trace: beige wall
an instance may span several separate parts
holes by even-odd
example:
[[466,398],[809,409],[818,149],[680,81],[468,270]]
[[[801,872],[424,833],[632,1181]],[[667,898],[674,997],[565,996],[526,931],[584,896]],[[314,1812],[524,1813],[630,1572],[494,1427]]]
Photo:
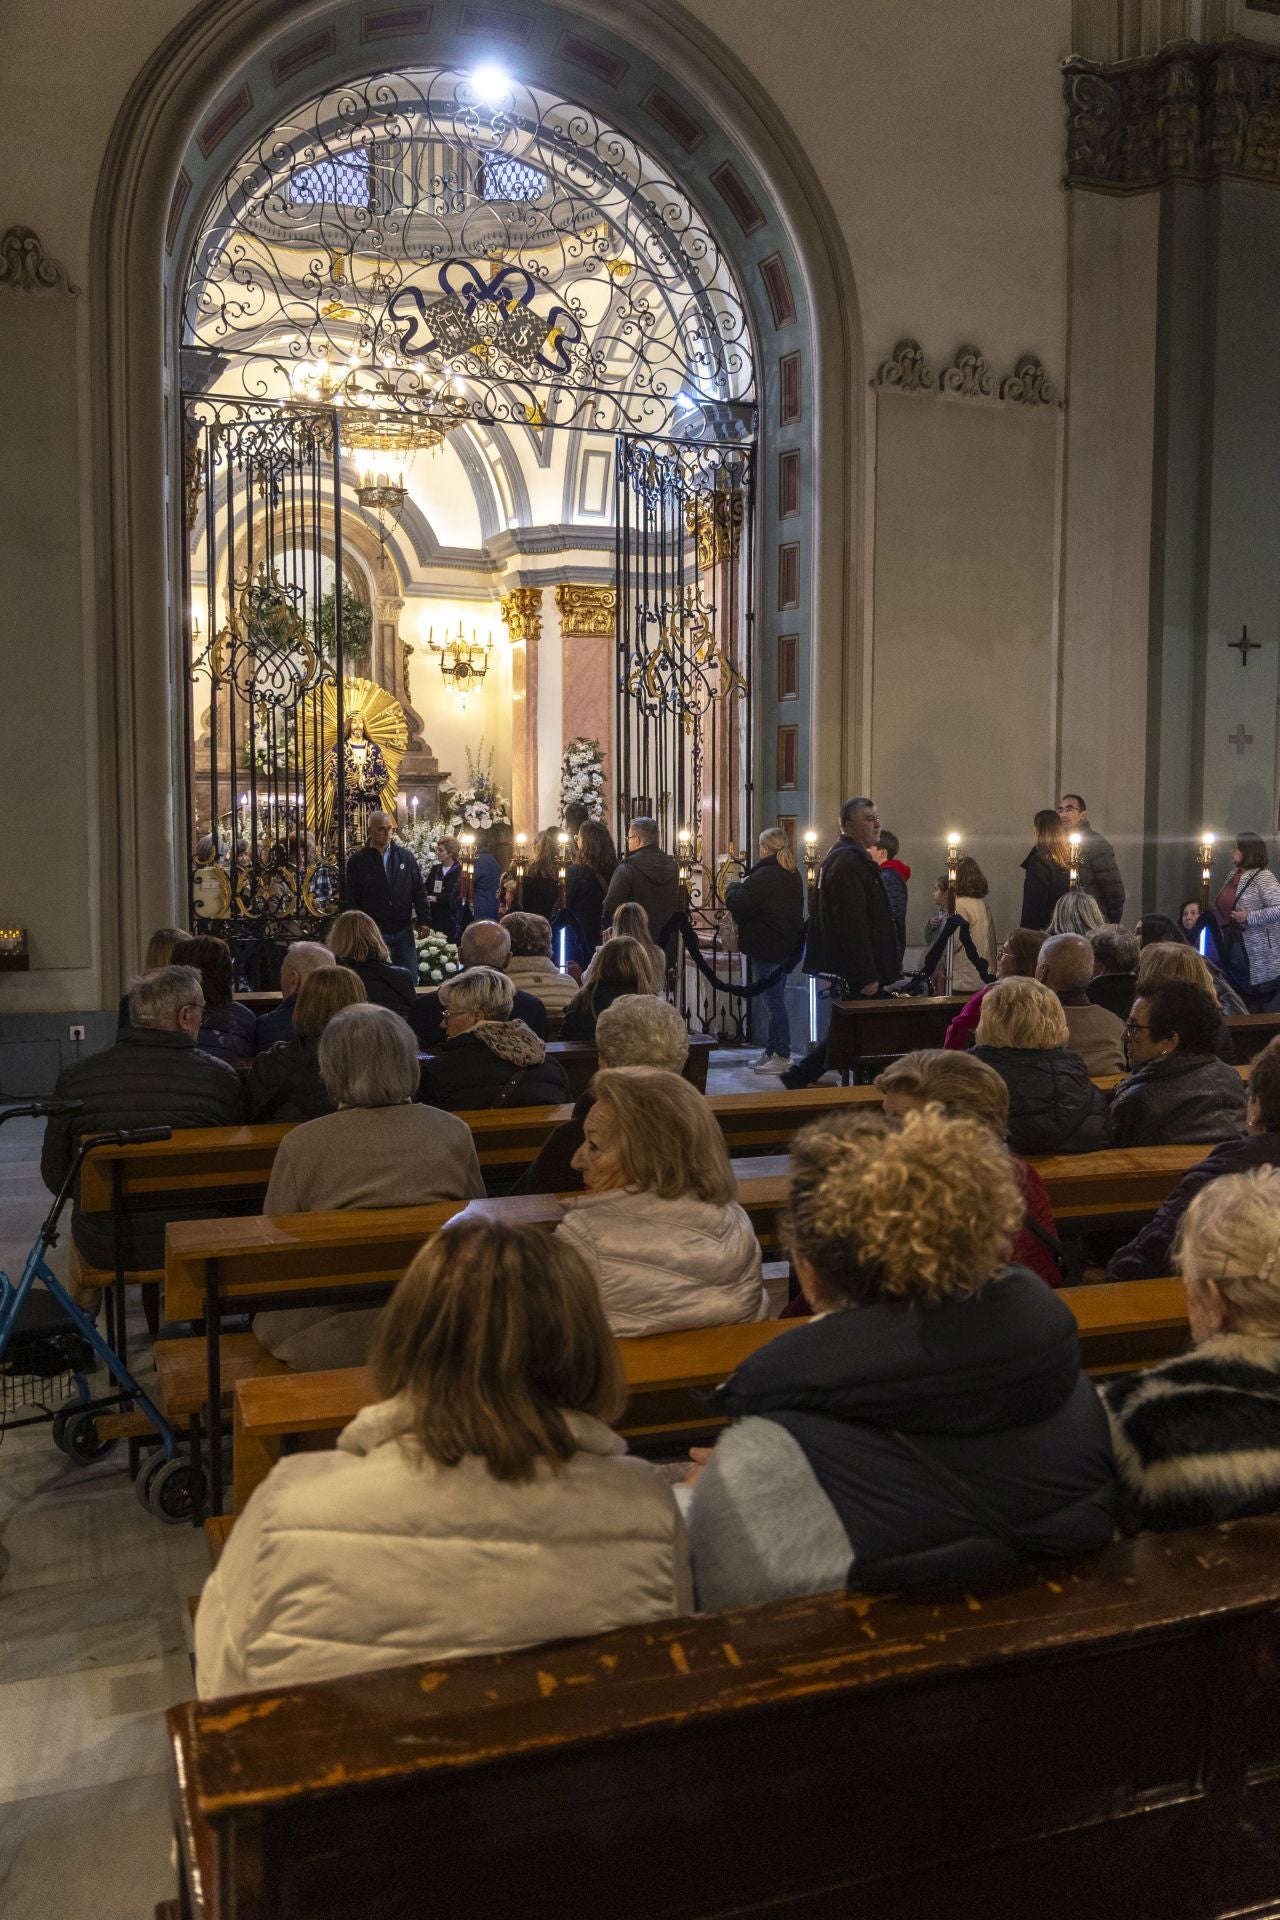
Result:
[[[904,334],[919,339],[936,366],[972,341],[1000,374],[1034,350],[1058,387],[1065,377],[1067,309],[1067,201],[1061,191],[1062,115],[1058,62],[1071,45],[1071,0],[810,0],[802,32],[781,37],[775,0],[689,0],[688,13],[725,42],[760,90],[779,139],[797,141],[829,204],[856,283],[868,375]],[[916,705],[917,686],[902,679],[903,631],[917,569],[931,610],[930,670],[967,686],[973,714],[996,713],[1013,746],[1001,755],[1009,777],[965,788],[968,829],[988,841],[1037,805],[1054,783],[1050,743],[1055,717],[1055,545],[1059,531],[1054,425],[1001,410],[938,413],[939,403],[879,449],[880,471],[868,460],[864,523],[848,528],[845,591],[866,613],[849,679],[869,696],[845,707],[860,718],[857,738],[826,714],[819,735],[827,760],[874,771],[886,811],[921,835],[948,825],[965,756],[943,757],[929,782],[914,780],[915,743],[933,736],[936,708]],[[106,142],[130,83],[168,30],[189,11],[174,0],[140,0],[113,10],[82,0],[13,0],[0,14],[0,68],[10,80],[0,139],[0,227],[32,225],[81,286],[88,284],[91,219]],[[90,1005],[103,995],[92,968],[71,975],[0,979],[0,1007]],[[87,732],[89,767],[99,724],[91,675],[66,690],[67,731],[49,743],[55,762]],[[89,445],[87,337],[99,320],[81,298],[76,366],[82,446]],[[549,595],[541,658],[543,694],[559,706],[560,685],[550,657],[554,620]],[[74,819],[58,823],[83,871],[98,823]],[[23,654],[9,622],[0,631],[0,675],[21,671]],[[85,579],[93,580],[85,455],[80,483]],[[866,417],[876,453],[876,398],[864,390],[849,399]],[[1022,550],[1014,581],[1004,568],[1011,513]],[[965,496],[948,510],[939,478],[960,471]],[[539,781],[547,801],[556,763],[540,738]],[[49,165],[48,114],[56,96],[58,165]],[[992,641],[992,601],[1010,614],[1006,637]],[[829,798],[838,777],[820,768],[815,784]],[[1025,665],[1009,677],[1014,633]],[[939,468],[931,432],[942,432],[947,453]]]

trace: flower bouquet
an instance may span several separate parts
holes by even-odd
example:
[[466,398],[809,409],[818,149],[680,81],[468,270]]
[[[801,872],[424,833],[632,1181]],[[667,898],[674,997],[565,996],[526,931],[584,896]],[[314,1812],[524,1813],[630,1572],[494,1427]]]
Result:
[[465,831],[482,832],[494,826],[510,825],[511,821],[509,801],[497,788],[492,774],[493,750],[482,761],[483,745],[482,739],[476,753],[467,750],[468,776],[465,786],[442,789],[440,798],[445,810],[445,827],[451,834]]
[[443,933],[431,931],[417,937],[418,977],[421,984],[435,986],[462,970],[456,947]]
[[561,778],[561,819],[569,805],[576,803],[584,805],[592,819],[602,819],[604,811],[604,756],[598,740],[580,737],[569,741],[562,755]]

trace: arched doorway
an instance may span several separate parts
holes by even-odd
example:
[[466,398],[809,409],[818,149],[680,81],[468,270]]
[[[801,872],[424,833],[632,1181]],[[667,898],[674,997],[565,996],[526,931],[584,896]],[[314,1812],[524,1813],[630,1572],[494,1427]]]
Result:
[[[169,688],[186,668],[180,581],[184,546],[178,397],[183,383],[179,329],[184,264],[236,153],[303,102],[378,63],[405,69],[499,53],[507,69],[582,102],[649,149],[706,215],[740,285],[757,342],[761,437],[754,657],[758,693],[754,770],[758,820],[787,813],[801,825],[859,775],[860,745],[858,547],[860,346],[849,267],[819,189],[764,95],[708,33],[669,4],[647,9],[643,21],[607,0],[560,7],[519,0],[500,10],[438,4],[433,11],[243,0],[197,10],[156,54],[124,106],[107,156],[95,219],[94,289],[102,319],[93,350],[104,449],[96,508],[102,549],[101,668],[108,721],[102,875],[105,970],[109,978],[149,925],[172,915],[186,876],[179,816],[153,798],[180,791],[183,742]],[[495,503],[502,493],[500,439],[537,432],[528,422],[462,428],[457,435]],[[611,529],[597,528],[594,551],[601,576],[612,577]],[[423,552],[435,544],[425,523],[412,536]],[[780,741],[792,729],[784,782]],[[169,372],[156,368],[156,341],[162,342]]]

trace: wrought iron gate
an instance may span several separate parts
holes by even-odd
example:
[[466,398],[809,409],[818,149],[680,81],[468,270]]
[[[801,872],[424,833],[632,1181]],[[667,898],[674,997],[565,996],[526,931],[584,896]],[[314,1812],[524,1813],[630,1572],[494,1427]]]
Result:
[[[289,940],[316,936],[338,906],[353,810],[345,725],[341,510],[338,431],[332,410],[191,396],[184,405],[191,673],[187,714],[191,925],[231,942],[239,985],[260,986],[276,979],[280,952]],[[325,601],[321,569],[330,560],[338,590]]]
[[[617,442],[616,477],[617,676],[616,745],[617,819],[620,845],[629,819],[639,812],[656,818],[663,845],[680,856],[692,918],[704,950],[722,977],[743,984],[746,964],[726,947],[723,889],[749,859],[753,836],[752,629],[754,446],[742,443],[681,442],[623,435]],[[716,992],[702,976],[682,967],[681,997],[698,1027],[734,1039],[744,1035],[742,1003]]]

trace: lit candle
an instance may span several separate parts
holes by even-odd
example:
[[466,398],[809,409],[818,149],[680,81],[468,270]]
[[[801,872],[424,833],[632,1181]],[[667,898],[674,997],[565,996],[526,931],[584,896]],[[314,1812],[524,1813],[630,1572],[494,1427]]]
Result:
[[1079,851],[1081,843],[1081,835],[1077,832],[1072,832],[1068,837],[1070,851],[1069,858],[1069,889],[1074,890],[1078,888],[1079,878]]
[[818,833],[811,829],[804,833],[804,854],[807,885],[812,889],[816,882],[818,858],[817,851]]
[[1213,832],[1206,830],[1202,835],[1199,851],[1201,870],[1201,913],[1207,913],[1209,905],[1209,895],[1216,837]]

